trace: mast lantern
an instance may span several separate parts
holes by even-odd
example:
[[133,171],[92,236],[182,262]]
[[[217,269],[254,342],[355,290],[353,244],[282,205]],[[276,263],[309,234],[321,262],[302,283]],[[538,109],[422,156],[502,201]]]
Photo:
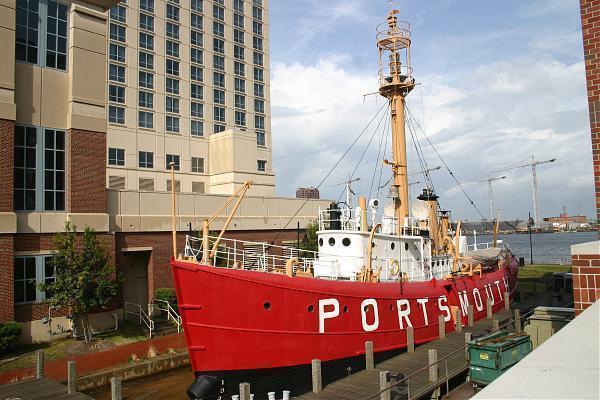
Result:
[[[407,22],[399,21],[396,16],[399,10],[391,10],[388,15],[387,22],[377,27],[377,44],[379,55],[379,93],[389,100],[391,115],[393,160],[385,163],[391,165],[394,179],[389,191],[394,201],[395,215],[397,219],[397,234],[402,235],[403,220],[409,216],[407,166],[405,127],[405,98],[415,86],[415,82],[412,76],[412,69],[410,65],[410,26]],[[388,65],[383,65],[385,59]]]

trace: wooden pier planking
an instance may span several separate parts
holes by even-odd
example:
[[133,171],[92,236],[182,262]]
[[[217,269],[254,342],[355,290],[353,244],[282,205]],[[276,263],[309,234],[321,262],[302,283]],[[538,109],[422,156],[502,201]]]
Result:
[[4,399],[19,398],[25,400],[93,400],[93,398],[81,393],[67,394],[67,387],[59,383],[50,380],[46,378],[41,378],[37,379],[31,379],[3,385],[0,385],[0,399]]
[[[492,319],[484,318],[469,326],[464,325],[462,331],[458,332],[447,333],[445,338],[432,341],[416,346],[414,353],[405,352],[397,356],[375,365],[375,369],[361,371],[325,386],[320,394],[310,392],[296,398],[306,400],[329,400],[364,399],[380,391],[379,382],[379,374],[383,371],[389,371],[393,374],[403,373],[406,377],[429,364],[428,349],[437,349],[439,360],[464,346],[465,342],[465,333],[471,332],[473,336],[484,334],[492,328]],[[438,382],[429,382],[429,374],[427,369],[410,378],[410,398],[417,398],[424,395],[445,384],[446,378],[445,364],[443,360],[438,363]],[[464,352],[459,352],[448,358],[448,377],[451,378],[465,371],[468,367]],[[493,318],[499,321],[501,325],[513,316],[512,311],[502,310],[494,314]],[[379,400],[380,396],[376,395],[374,399]],[[396,381],[392,380],[390,384]]]

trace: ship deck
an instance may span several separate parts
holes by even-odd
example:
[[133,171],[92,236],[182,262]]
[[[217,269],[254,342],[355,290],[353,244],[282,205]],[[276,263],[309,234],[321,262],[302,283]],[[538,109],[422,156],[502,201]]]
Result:
[[[409,394],[409,399],[416,399],[430,393],[438,387],[446,385],[446,381],[458,376],[468,370],[468,363],[463,352],[459,352],[438,363],[438,379],[431,383],[429,377],[429,371],[426,367],[429,363],[428,354],[430,349],[437,349],[438,361],[464,346],[465,342],[465,333],[469,332],[474,336],[485,334],[492,329],[493,319],[499,320],[500,327],[514,315],[508,310],[504,310],[495,313],[492,320],[485,318],[475,322],[473,326],[464,326],[462,332],[458,331],[447,333],[445,338],[432,341],[415,347],[414,353],[405,352],[385,361],[376,364],[374,370],[364,370],[324,386],[321,393],[308,393],[296,398],[303,400],[344,400],[349,398],[362,399],[380,399],[380,372],[389,371],[393,375],[401,373],[406,377],[423,368],[424,370],[410,377],[403,388],[393,388],[391,393],[400,393]],[[396,382],[392,380],[389,384]]]

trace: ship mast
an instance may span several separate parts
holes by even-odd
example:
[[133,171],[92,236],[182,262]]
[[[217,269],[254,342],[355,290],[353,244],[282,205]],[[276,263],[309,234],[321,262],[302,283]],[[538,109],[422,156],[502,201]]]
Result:
[[406,143],[405,130],[405,98],[415,86],[415,82],[412,76],[412,69],[410,65],[410,25],[406,22],[398,21],[396,15],[399,10],[391,10],[388,15],[387,22],[377,27],[377,44],[379,55],[379,82],[380,86],[379,93],[389,101],[391,116],[393,161],[384,160],[384,163],[391,165],[393,173],[393,182],[390,188],[390,196],[394,202],[395,216],[397,220],[397,234],[402,235],[403,222],[409,214]]

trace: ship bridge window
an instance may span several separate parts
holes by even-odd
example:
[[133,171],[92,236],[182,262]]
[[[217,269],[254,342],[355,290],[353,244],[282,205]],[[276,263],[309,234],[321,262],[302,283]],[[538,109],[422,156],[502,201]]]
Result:
[[319,241],[319,246],[322,247],[323,245],[323,239],[321,238],[320,237],[318,243]]
[[335,239],[332,237],[330,237],[328,241],[328,242],[330,246],[334,246],[335,244]]
[[346,247],[350,246],[351,242],[352,241],[348,238],[344,238],[342,241],[342,244]]

